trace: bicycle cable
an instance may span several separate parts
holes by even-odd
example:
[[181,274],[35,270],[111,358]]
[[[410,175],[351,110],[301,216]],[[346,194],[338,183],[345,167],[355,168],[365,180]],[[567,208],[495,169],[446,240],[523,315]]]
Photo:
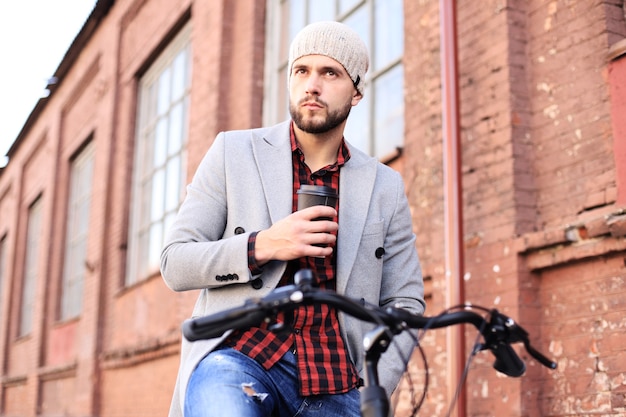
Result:
[[[469,354],[467,359],[465,363],[464,369],[462,374],[457,385],[454,395],[450,404],[447,412],[446,417],[450,417],[453,409],[460,395],[463,385],[466,383],[472,361],[475,356],[480,350],[475,349],[481,344],[479,342],[485,328],[487,321],[485,320],[477,332],[474,344],[474,348],[472,350]],[[486,317],[491,313],[488,310]]]
[[[411,417],[415,417],[422,406],[428,391],[429,377],[429,369],[426,355],[420,342],[430,328],[430,324],[438,317],[434,316],[429,322],[421,331],[421,337],[415,337],[411,331],[407,328],[408,333],[412,335],[415,345],[420,354],[424,368],[424,386],[420,400],[416,403],[411,400],[413,407],[410,414]],[[462,374],[455,390],[454,396],[451,401],[447,412],[446,417],[450,416],[454,406],[458,400],[462,387],[466,383],[472,361],[475,356],[480,350],[476,348],[480,346],[479,342],[487,323],[486,319],[481,325],[477,332],[475,340],[474,347],[468,356]],[[456,310],[478,310],[486,312],[485,319],[491,314],[491,310],[480,306],[476,306],[469,303],[463,303],[448,308],[442,311],[438,316],[442,316]],[[413,382],[409,372],[405,373],[411,392],[411,396],[414,397]],[[405,368],[408,368],[408,360],[405,364]]]

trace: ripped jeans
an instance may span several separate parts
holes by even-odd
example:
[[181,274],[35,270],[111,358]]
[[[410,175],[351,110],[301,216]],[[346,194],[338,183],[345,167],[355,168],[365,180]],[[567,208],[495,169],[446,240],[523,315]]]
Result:
[[188,384],[185,398],[184,417],[332,417],[360,417],[359,390],[353,389],[346,394],[323,395],[304,397],[299,394],[299,387],[295,356],[289,351],[270,370],[266,370],[254,360],[233,348],[224,348],[210,353],[199,364],[192,374]]

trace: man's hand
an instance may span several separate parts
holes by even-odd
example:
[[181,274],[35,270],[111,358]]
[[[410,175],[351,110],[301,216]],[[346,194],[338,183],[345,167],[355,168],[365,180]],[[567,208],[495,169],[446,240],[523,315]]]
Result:
[[[278,260],[287,261],[307,256],[325,257],[331,255],[336,241],[336,234],[331,234],[339,229],[336,220],[337,213],[334,208],[325,206],[313,206],[293,213],[287,217],[274,224],[268,229],[260,231],[256,236],[255,251],[255,257],[260,266],[272,260]],[[331,218],[334,220],[313,220],[321,217]],[[316,244],[325,247],[312,246]]]

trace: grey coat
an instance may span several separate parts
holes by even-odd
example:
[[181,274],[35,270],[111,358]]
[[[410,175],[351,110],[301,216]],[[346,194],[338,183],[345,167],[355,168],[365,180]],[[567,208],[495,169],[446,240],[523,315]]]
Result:
[[[246,299],[265,295],[276,287],[286,266],[285,262],[273,261],[265,265],[260,276],[252,276],[248,268],[247,249],[248,236],[252,232],[268,228],[275,222],[289,215],[292,209],[292,161],[288,121],[268,128],[220,133],[202,161],[187,191],[187,195],[169,232],[161,257],[161,269],[166,284],[174,291],[201,289],[192,317],[202,316],[243,304]],[[410,212],[401,176],[395,171],[348,144],[352,156],[341,169],[339,223],[337,246],[337,292],[383,306],[398,305],[420,315],[424,310],[423,285]],[[200,360],[222,340],[213,339],[193,342],[182,341],[181,363],[169,417],[182,416],[182,406],[188,379]],[[408,334],[394,338],[395,344],[382,357],[379,367],[380,381],[389,395],[394,390],[404,370],[403,358],[408,358],[414,344]],[[342,314],[340,324],[350,355],[360,373],[363,369],[363,336],[373,326]],[[249,282],[259,277],[264,285],[256,290]],[[376,257],[377,248],[384,248],[384,256]],[[229,275],[237,278],[226,281],[222,277]]]

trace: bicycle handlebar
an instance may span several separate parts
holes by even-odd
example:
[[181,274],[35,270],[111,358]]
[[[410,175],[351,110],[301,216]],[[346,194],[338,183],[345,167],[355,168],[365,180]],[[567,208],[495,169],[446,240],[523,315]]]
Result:
[[264,297],[248,299],[243,305],[206,316],[186,320],[183,324],[183,336],[190,341],[220,337],[228,330],[243,329],[259,325],[264,321],[269,322],[278,312],[294,310],[300,305],[325,304],[361,320],[384,325],[394,334],[398,334],[407,329],[433,329],[462,324],[472,324],[482,335],[484,342],[477,350],[490,350],[495,357],[494,368],[508,376],[519,377],[525,372],[526,366],[510,344],[521,342],[529,354],[541,364],[551,369],[556,369],[557,364],[532,347],[527,332],[512,319],[497,310],[468,305],[463,307],[478,309],[489,312],[488,319],[474,311],[466,310],[446,312],[436,316],[419,316],[402,309],[394,307],[384,308],[363,303],[331,291],[314,288],[311,284],[310,271],[304,270],[297,273],[295,277],[295,284],[277,288]]
[[495,369],[507,375],[515,377],[523,374],[525,367],[518,355],[510,348],[510,344],[522,342],[527,352],[541,364],[551,369],[555,369],[557,365],[531,346],[527,332],[512,319],[494,309],[490,309],[490,321],[473,311],[463,311],[449,312],[436,316],[418,316],[400,308],[390,307],[385,309],[366,305],[334,292],[314,288],[307,282],[278,288],[262,298],[247,300],[244,305],[206,316],[187,320],[183,324],[183,334],[187,340],[192,341],[219,337],[230,329],[243,329],[258,325],[274,316],[276,312],[294,309],[299,305],[308,305],[318,303],[326,304],[364,321],[373,322],[383,322],[393,333],[398,334],[406,327],[417,329],[434,329],[460,324],[471,324],[479,330],[485,339],[485,348],[490,350],[496,357]]

